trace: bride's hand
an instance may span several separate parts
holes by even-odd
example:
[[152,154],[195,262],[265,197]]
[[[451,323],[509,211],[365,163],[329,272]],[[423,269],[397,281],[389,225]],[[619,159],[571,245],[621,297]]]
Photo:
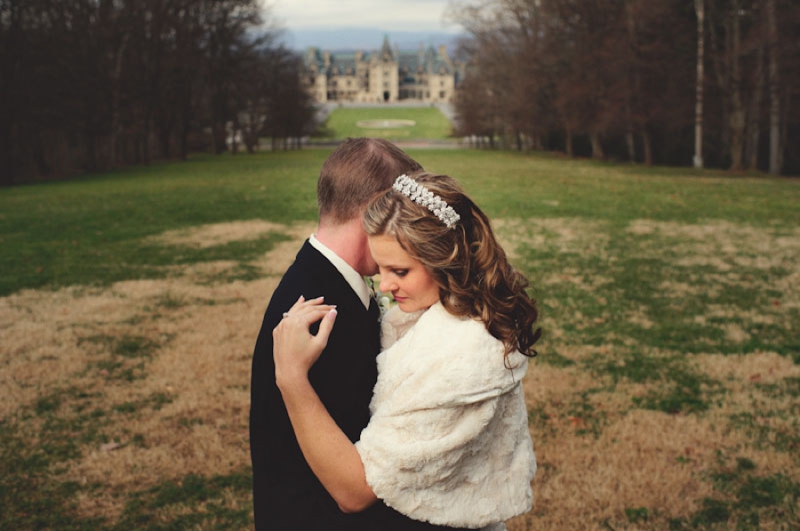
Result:
[[[301,297],[284,315],[283,319],[273,331],[273,351],[276,373],[276,380],[279,386],[283,383],[288,383],[297,378],[306,378],[309,370],[317,360],[325,347],[336,318],[336,311],[335,306],[325,305],[322,297],[306,301]],[[312,335],[309,330],[311,324],[321,320],[318,334]]]

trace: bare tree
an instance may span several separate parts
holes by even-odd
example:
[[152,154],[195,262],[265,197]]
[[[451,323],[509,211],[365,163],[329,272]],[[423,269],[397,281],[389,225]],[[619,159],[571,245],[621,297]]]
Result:
[[643,162],[694,163],[695,167],[726,166],[731,169],[758,168],[763,149],[762,124],[770,121],[770,168],[780,173],[784,155],[791,157],[791,168],[800,168],[800,158],[784,147],[798,135],[796,102],[800,97],[800,50],[792,40],[779,37],[800,32],[800,5],[790,0],[623,0],[452,0],[449,17],[466,28],[471,38],[461,46],[476,77],[461,85],[456,101],[464,134],[488,130],[502,138],[513,138],[517,149],[530,146],[564,149],[568,155],[620,158]]
[[769,173],[776,175],[781,172],[782,162],[782,156],[780,100],[780,86],[778,62],[778,34],[776,16],[775,0],[766,0],[765,8],[766,12],[767,36],[767,51],[769,59],[769,99],[770,103],[769,116],[770,130]]
[[695,7],[697,19],[697,71],[695,97],[695,139],[693,163],[695,168],[703,168],[703,96],[704,74],[704,43],[705,29],[704,25],[705,15],[705,0],[695,0]]
[[[309,127],[307,117],[314,114],[296,80],[297,68],[280,80],[269,79],[276,73],[261,65],[277,47],[275,26],[261,24],[269,15],[256,0],[0,0],[0,183],[5,184],[95,170],[177,156],[185,158],[190,150],[208,148],[217,153],[225,150],[225,127],[229,122],[241,122],[249,102],[243,90],[259,71],[268,90],[259,99],[277,101],[279,92],[296,91],[300,94],[292,99],[281,95],[284,114],[291,115],[291,135]],[[261,126],[254,121],[250,138],[257,138]]]

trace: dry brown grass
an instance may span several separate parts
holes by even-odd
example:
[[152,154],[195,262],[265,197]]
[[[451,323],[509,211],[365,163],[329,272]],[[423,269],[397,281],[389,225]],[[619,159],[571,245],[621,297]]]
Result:
[[168,231],[148,240],[156,244],[173,245],[204,248],[220,245],[234,241],[253,240],[272,232],[286,232],[287,226],[263,220],[249,220],[207,225],[179,230]]
[[[149,396],[169,397],[159,409],[143,406],[131,413],[111,413],[110,437],[120,446],[113,448],[95,443],[82,449],[82,458],[69,462],[65,477],[83,483],[101,483],[104,489],[79,492],[78,509],[84,515],[118,517],[127,498],[122,494],[190,474],[225,474],[249,464],[247,424],[251,354],[266,303],[280,276],[313,226],[308,224],[288,226],[253,221],[215,225],[164,234],[153,240],[161,244],[205,247],[282,231],[291,237],[257,262],[264,274],[260,280],[209,283],[207,279],[235,267],[236,263],[218,262],[190,266],[168,279],[120,282],[106,289],[68,288],[55,291],[25,291],[0,299],[0,329],[4,338],[0,353],[0,417],[11,417],[19,408],[69,384],[96,393],[92,406],[113,412],[113,405],[146,402]],[[543,316],[550,344],[559,344],[561,356],[578,364],[560,367],[534,362],[524,385],[532,415],[546,414],[546,419],[533,433],[540,469],[534,482],[535,510],[510,522],[509,529],[596,529],[604,520],[615,529],[638,529],[642,525],[627,523],[624,510],[642,506],[658,511],[646,524],[647,529],[668,529],[668,518],[687,517],[698,510],[700,501],[715,494],[707,475],[718,465],[719,454],[744,457],[756,464],[760,473],[783,473],[798,482],[800,475],[789,454],[753,445],[745,433],[730,429],[726,420],[735,412],[752,411],[759,402],[787,408],[756,385],[800,376],[800,370],[790,359],[771,352],[735,356],[710,353],[693,356],[690,366],[723,384],[726,398],[702,415],[675,415],[633,408],[631,398],[645,395],[659,384],[620,382],[615,386],[580,367],[595,358],[611,359],[628,353],[637,344],[633,340],[598,346],[564,344],[564,324]],[[776,289],[787,290],[783,308],[743,313],[719,304],[686,319],[703,322],[733,313],[748,323],[784,323],[786,307],[800,308],[799,290],[788,283],[800,280],[796,259],[800,253],[800,229],[790,236],[772,237],[762,231],[726,223],[690,226],[641,220],[629,226],[631,235],[666,234],[682,239],[682,265],[710,265],[730,283],[745,282],[735,268],[792,268],[791,274]],[[590,253],[607,258],[607,238],[601,224],[575,219],[497,220],[497,232],[512,258],[519,246],[551,245],[560,253]],[[129,365],[143,361],[142,378],[127,382],[100,368],[96,362],[109,359],[109,343],[127,337],[142,338],[154,347],[146,359],[119,359]],[[609,279],[584,276],[582,271],[570,267],[535,281],[537,285],[568,284],[581,291],[601,294]],[[662,287],[679,298],[697,294],[697,283],[671,281]],[[622,318],[646,330],[654,326],[643,308],[630,308]],[[748,341],[749,333],[740,324],[726,323],[725,338],[734,344]],[[574,408],[582,400],[594,416],[576,414]],[[783,429],[793,429],[788,421],[771,420]],[[131,442],[139,434],[143,444]]]
[[[646,396],[662,384],[658,380],[641,383],[622,381],[610,386],[608,377],[590,374],[574,366],[556,367],[535,363],[525,383],[529,409],[546,417],[532,429],[541,471],[534,482],[535,510],[510,522],[509,530],[565,529],[670,529],[670,519],[688,520],[701,509],[703,499],[720,497],[712,475],[729,466],[734,458],[749,460],[761,476],[782,474],[797,482],[800,477],[795,455],[753,439],[750,433],[732,428],[730,419],[738,415],[754,415],[756,426],[769,429],[771,433],[796,433],[796,421],[789,417],[760,415],[760,411],[794,411],[798,406],[791,394],[771,394],[759,384],[776,385],[800,375],[800,368],[790,358],[769,351],[737,355],[712,353],[686,357],[690,368],[719,383],[720,397],[703,414],[674,414],[636,409],[631,399]],[[696,225],[640,220],[629,225],[628,232],[638,236],[656,235],[655,242],[673,239],[670,250],[681,258],[673,264],[688,271],[695,266],[709,266],[717,273],[689,274],[687,280],[665,279],[658,287],[660,295],[680,301],[700,295],[717,299],[729,286],[782,292],[781,302],[745,309],[727,304],[710,304],[700,314],[683,316],[689,322],[719,327],[727,345],[743,344],[751,339],[750,325],[782,325],[792,330],[791,308],[797,308],[800,267],[800,229],[778,237],[772,231],[723,222]],[[604,256],[602,225],[572,221],[560,233],[542,223],[513,221],[499,224],[498,230],[507,245],[539,245],[562,253],[591,252]],[[675,354],[642,347],[629,338],[617,338],[617,346],[575,345],[565,341],[564,322],[555,322],[545,315],[543,322],[549,342],[565,359],[581,363],[597,358],[611,360],[643,348],[650,358]],[[542,284],[563,287],[567,293],[580,292],[593,297],[607,289],[608,279],[587,277],[579,268],[566,266],[537,280]],[[655,326],[644,307],[632,307],[612,317],[648,330]],[[647,522],[629,523],[625,509],[648,508]],[[564,318],[578,330],[588,318],[574,309]],[[755,276],[747,269],[768,272],[775,267],[789,271],[775,283],[773,275]],[[658,258],[665,249],[642,243],[641,256]],[[567,301],[546,300],[556,313],[571,309]],[[784,529],[783,524],[761,520],[762,529]],[[603,307],[606,299],[594,297]]]
[[[734,285],[761,286],[761,282],[753,278],[748,270],[768,271],[772,269],[786,269],[789,273],[781,277],[772,285],[762,287],[781,291],[784,295],[780,311],[784,312],[787,308],[800,308],[800,270],[797,266],[797,258],[800,254],[800,228],[795,227],[777,235],[773,230],[722,221],[691,225],[674,222],[661,222],[650,220],[636,220],[627,228],[630,233],[640,235],[655,235],[674,239],[669,250],[681,256],[674,264],[689,268],[700,266],[716,269],[717,274],[708,275],[709,284],[723,287],[727,284]],[[676,290],[679,296],[692,293],[692,287]]]
[[[264,273],[262,280],[200,285],[196,280],[236,265],[224,262],[188,267],[182,274],[169,279],[119,282],[107,289],[69,288],[56,291],[23,291],[0,300],[0,320],[4,335],[2,355],[3,376],[0,380],[0,417],[9,416],[21,406],[70,385],[99,394],[93,406],[105,410],[124,403],[139,403],[154,395],[165,395],[171,400],[156,411],[145,409],[118,418],[109,436],[121,446],[110,451],[103,445],[82,448],[82,458],[70,463],[66,477],[83,484],[97,482],[107,486],[104,492],[79,495],[79,509],[87,516],[117,517],[126,500],[117,493],[144,489],[168,478],[180,478],[188,474],[225,474],[249,462],[247,423],[249,408],[249,379],[252,350],[268,298],[279,280],[280,273],[291,263],[302,239],[313,231],[313,225],[306,224],[284,227],[263,223],[234,223],[161,236],[164,244],[216,245],[234,239],[247,238],[278,229],[294,238],[279,245],[257,263]],[[109,341],[127,337],[143,338],[160,347],[145,361],[144,378],[128,382],[92,364],[109,358]],[[136,434],[144,437],[144,445],[130,444]]]
[[[726,381],[729,395],[724,403],[703,415],[673,415],[661,412],[631,409],[631,397],[644,395],[652,386],[645,384],[618,385],[612,392],[593,393],[590,399],[594,411],[600,413],[605,423],[598,437],[582,432],[589,420],[568,414],[576,397],[599,384],[591,376],[573,367],[557,368],[536,364],[526,379],[526,393],[530,410],[544,409],[548,416],[545,430],[532,430],[540,470],[534,482],[534,511],[514,520],[508,528],[513,531],[536,529],[597,529],[599,522],[608,521],[616,529],[638,529],[626,521],[625,510],[639,507],[658,508],[660,514],[650,518],[646,529],[668,529],[668,518],[687,518],[699,510],[701,500],[714,495],[714,487],[708,476],[720,467],[717,455],[724,454],[750,459],[762,474],[787,474],[796,481],[800,476],[793,458],[786,453],[754,447],[747,435],[727,428],[727,417],[738,412],[754,411],[752,382],[778,381],[786,377],[800,375],[800,369],[789,360],[774,354],[742,356],[699,355],[696,364],[711,376]],[[789,422],[773,421],[771,427],[791,429]],[[760,399],[774,406],[782,405],[761,394]]]
[[603,223],[579,218],[556,218],[528,219],[513,218],[493,220],[493,225],[501,244],[512,259],[516,256],[516,249],[522,244],[534,247],[542,246],[546,242],[555,246],[560,253],[593,253],[602,258],[607,258],[606,245],[609,239],[607,232],[603,230]]

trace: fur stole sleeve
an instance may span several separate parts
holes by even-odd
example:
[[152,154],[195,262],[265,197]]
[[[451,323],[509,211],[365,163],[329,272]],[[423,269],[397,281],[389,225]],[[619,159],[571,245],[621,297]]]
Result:
[[390,506],[412,518],[441,525],[476,528],[492,525],[529,510],[532,499],[530,484],[536,468],[527,422],[527,412],[520,382],[527,367],[527,359],[517,352],[509,356],[510,370],[504,364],[502,343],[490,335],[481,322],[452,316],[438,303],[420,315],[408,319],[417,321],[403,334],[402,316],[391,316],[384,329],[390,325],[398,331],[378,358],[379,375],[371,405],[372,417],[357,446],[365,467],[368,482],[378,497]]

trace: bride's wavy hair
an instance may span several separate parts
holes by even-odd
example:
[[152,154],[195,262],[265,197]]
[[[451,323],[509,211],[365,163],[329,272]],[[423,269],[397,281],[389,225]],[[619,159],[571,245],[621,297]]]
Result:
[[466,194],[454,179],[445,175],[436,175],[420,170],[408,175],[446,202],[461,218],[451,229],[426,207],[418,204],[402,193],[393,189],[381,193],[371,200],[364,215],[364,227],[368,235],[393,235],[406,252],[424,265],[439,287],[440,301],[449,313],[459,316],[467,316],[481,320],[492,335],[504,343],[506,356],[514,350],[531,357],[537,354],[533,347],[541,334],[541,329],[532,328],[538,316],[535,300],[527,294],[528,280],[511,266],[504,251],[497,241],[488,218]]

